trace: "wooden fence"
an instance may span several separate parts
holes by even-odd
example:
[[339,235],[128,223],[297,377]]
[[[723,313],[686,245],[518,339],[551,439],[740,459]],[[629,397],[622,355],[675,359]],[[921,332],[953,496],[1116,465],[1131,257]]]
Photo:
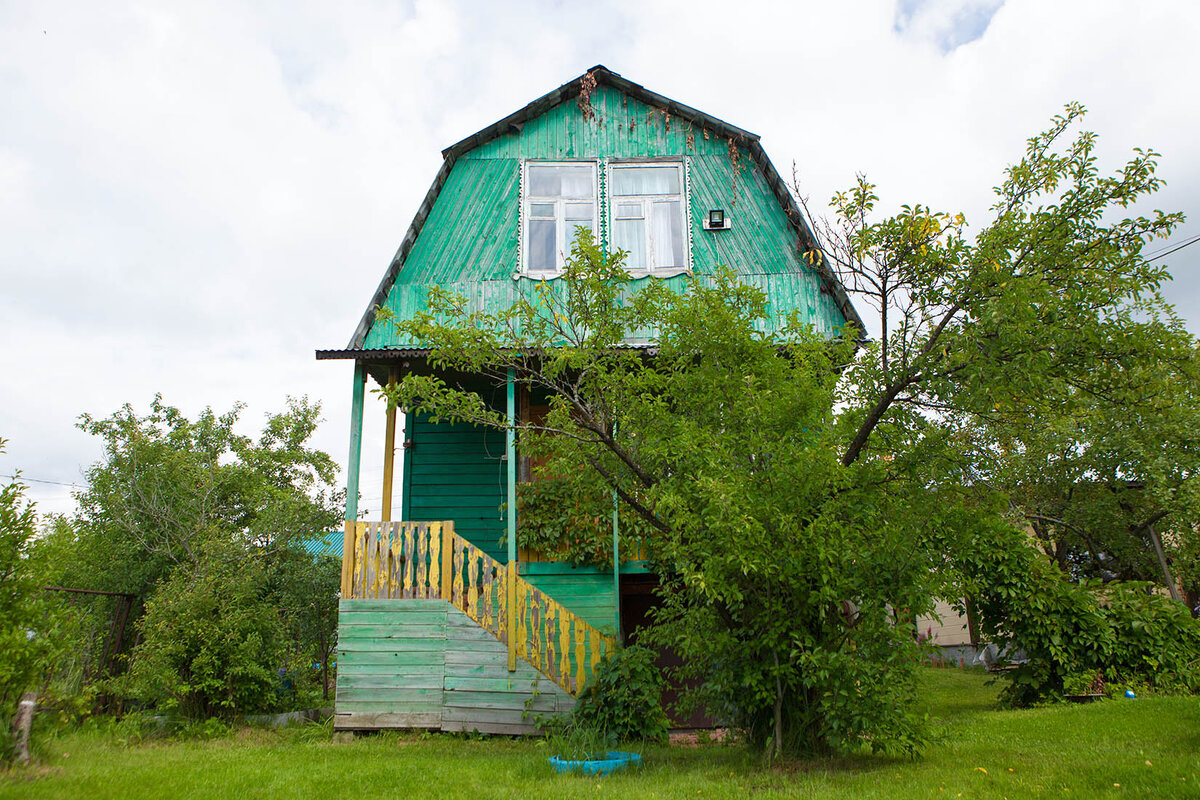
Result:
[[348,522],[343,559],[342,592],[343,599],[442,599],[448,601],[509,647],[509,670],[515,669],[518,656],[575,697],[616,642],[516,574],[516,563],[502,564],[453,531],[453,521],[441,522]]

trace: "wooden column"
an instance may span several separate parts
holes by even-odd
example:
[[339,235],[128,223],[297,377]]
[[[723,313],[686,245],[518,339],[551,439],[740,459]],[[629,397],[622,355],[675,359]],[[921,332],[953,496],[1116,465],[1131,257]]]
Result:
[[515,440],[516,408],[516,397],[515,370],[509,369],[506,383],[507,415],[506,442],[507,488],[506,492],[508,577],[507,584],[508,628],[508,668],[510,672],[516,671],[516,645],[515,626],[516,604],[517,551],[516,528],[517,523],[516,492],[517,462]]
[[623,645],[623,638],[621,629],[620,606],[620,568],[619,551],[618,496],[615,487],[612,492],[613,507],[612,512],[612,553],[613,559],[614,621],[615,628],[614,633],[617,643]]
[[358,514],[359,482],[364,396],[365,392],[366,372],[365,365],[357,361],[354,368],[352,398],[350,444],[347,468],[347,487],[345,525],[343,545],[342,582],[343,597],[349,597],[349,589],[354,560],[355,526]]
[[[397,405],[390,397],[387,403],[386,418],[383,473],[383,491],[381,515],[381,522],[391,522],[393,492]],[[393,366],[389,371],[388,389],[394,389],[396,384],[397,370]]]

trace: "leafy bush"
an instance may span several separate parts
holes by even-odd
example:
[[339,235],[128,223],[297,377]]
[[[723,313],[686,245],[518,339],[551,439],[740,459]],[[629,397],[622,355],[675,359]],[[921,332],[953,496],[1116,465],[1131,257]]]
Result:
[[579,696],[573,715],[574,719],[584,727],[606,731],[616,742],[637,740],[658,742],[666,739],[669,727],[668,719],[661,706],[663,676],[654,663],[655,653],[646,647],[630,646],[613,651],[601,664],[592,679]]
[[990,547],[972,566],[988,578],[979,588],[977,601],[982,614],[984,632],[998,643],[1024,651],[1029,660],[1004,674],[1010,682],[1001,697],[1008,704],[1022,706],[1071,694],[1082,682],[1081,676],[1102,676],[1107,685],[1139,684],[1163,692],[1195,692],[1200,690],[1200,623],[1181,605],[1155,592],[1152,583],[1116,582],[1106,585],[1093,581],[1074,584],[1016,534],[1006,540],[993,536]]
[[[612,567],[612,519],[613,503],[610,491],[599,485],[591,474],[578,470],[565,476],[556,471],[552,454],[547,456],[547,464],[537,468],[537,481],[519,483],[517,487],[518,523],[517,535],[519,546],[543,553],[552,554],[572,564]],[[622,548],[652,533],[651,527],[625,504],[620,504],[618,521]],[[540,445],[534,441],[536,434],[526,434],[521,443],[531,450]]]
[[[0,655],[0,762],[10,757],[9,725],[23,693],[35,688],[50,647],[44,632],[44,608],[38,584],[28,567],[28,552],[35,534],[34,507],[23,499],[24,487],[16,482],[0,487]],[[0,450],[5,442],[0,438]]]
[[134,650],[129,684],[133,694],[163,710],[177,710],[188,718],[229,715],[269,708],[276,699],[276,671],[281,655],[278,618],[273,608],[258,598],[261,573],[251,565],[214,554],[203,560],[197,574],[178,570],[155,594],[139,624],[142,640]]

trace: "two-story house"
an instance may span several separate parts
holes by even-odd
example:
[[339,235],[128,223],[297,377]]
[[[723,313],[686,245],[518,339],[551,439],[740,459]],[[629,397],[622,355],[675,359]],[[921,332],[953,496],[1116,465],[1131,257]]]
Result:
[[[554,288],[576,227],[588,227],[609,250],[627,250],[630,274],[674,286],[724,265],[767,292],[776,319],[796,310],[817,329],[831,333],[847,321],[862,325],[838,280],[803,257],[817,245],[804,217],[755,135],[651,91],[599,66],[442,152],[445,161],[346,348],[318,351],[317,358],[353,360],[354,378],[335,723],[339,729],[418,727],[515,733],[532,729],[525,712],[565,712],[594,667],[621,634],[623,583],[644,584],[645,565],[618,554],[613,570],[572,567],[516,548],[518,459],[513,435],[409,415],[397,446],[397,408],[386,408],[383,520],[358,521],[361,432],[367,381],[382,385],[406,373],[431,371],[422,342],[404,340],[376,312],[383,307],[402,319],[426,307],[428,287],[435,284],[467,297],[473,309],[503,309],[541,281]],[[476,375],[443,376],[473,390],[515,420],[529,410],[511,378],[507,385],[489,385]],[[397,478],[400,485],[399,523],[391,520]],[[394,473],[396,450],[403,452],[399,477]]]

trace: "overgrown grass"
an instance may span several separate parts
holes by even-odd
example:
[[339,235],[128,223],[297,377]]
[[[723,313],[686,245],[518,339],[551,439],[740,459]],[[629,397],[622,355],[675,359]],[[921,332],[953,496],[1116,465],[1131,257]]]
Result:
[[39,765],[0,773],[0,798],[237,798],[364,798],[380,796],[458,798],[740,798],[847,798],[1200,797],[1200,698],[1151,698],[1019,711],[995,710],[995,690],[981,673],[928,669],[923,676],[938,740],[918,762],[865,757],[800,762],[770,770],[738,747],[648,748],[644,770],[602,779],[552,775],[544,742],[390,734],[336,740],[318,725],[279,731],[248,729],[214,740],[122,742],[112,730],[43,734],[38,744]]

